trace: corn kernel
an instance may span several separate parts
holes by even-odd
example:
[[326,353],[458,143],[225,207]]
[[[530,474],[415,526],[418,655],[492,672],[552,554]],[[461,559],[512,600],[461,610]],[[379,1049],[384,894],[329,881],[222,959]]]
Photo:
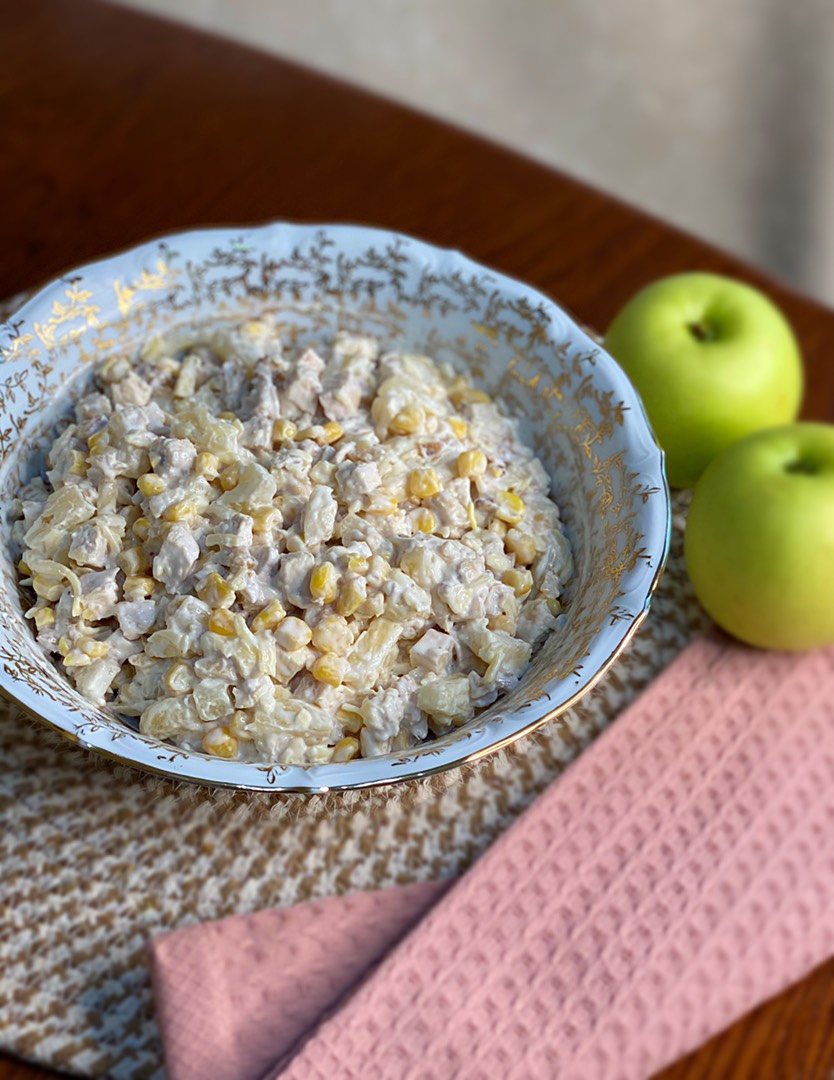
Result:
[[233,463],[223,470],[219,475],[219,481],[221,486],[224,491],[230,491],[238,485],[240,472],[238,463]]
[[211,730],[203,737],[202,744],[203,752],[225,759],[232,759],[237,755],[239,746],[238,740],[228,732],[226,728],[219,727]]
[[428,534],[433,533],[438,524],[436,516],[431,510],[426,507],[421,507],[414,513],[414,527],[420,532]]
[[319,438],[322,445],[331,445],[340,439],[343,434],[343,430],[340,424],[334,421],[330,421],[323,425],[322,433]]
[[313,568],[310,580],[310,592],[313,599],[318,599],[326,603],[331,603],[337,598],[338,588],[335,569],[331,563],[322,563]]
[[172,504],[163,511],[163,519],[170,522],[185,521],[192,521],[197,514],[197,508],[192,500],[183,500]]
[[533,578],[530,571],[522,568],[507,570],[503,576],[504,583],[511,587],[517,596],[523,596],[528,594],[532,588],[533,582]]
[[523,500],[513,492],[504,490],[497,492],[495,516],[510,525],[515,525],[523,520],[525,513],[525,506]]
[[119,554],[117,558],[118,565],[127,576],[145,573],[150,567],[150,558],[146,552],[142,547],[135,545],[123,549]]
[[84,653],[93,659],[100,659],[106,656],[109,651],[109,647],[105,642],[94,639],[88,639],[82,643],[81,647]]
[[310,470],[310,479],[317,484],[327,484],[332,486],[333,479],[336,469],[336,464],[322,459],[314,464]]
[[282,621],[275,631],[275,640],[280,646],[288,651],[294,651],[309,644],[312,637],[312,632],[309,626],[302,620],[293,616],[289,616]]
[[18,563],[18,570],[21,576],[27,577],[32,575],[32,571],[29,565],[25,561],[24,559],[20,559]]
[[172,693],[184,693],[190,690],[193,684],[193,678],[191,670],[187,664],[180,662],[175,662],[168,671],[163,680],[167,689]]
[[364,719],[356,706],[346,704],[339,708],[336,715],[344,730],[351,732],[359,732],[364,724]]
[[339,614],[345,617],[348,617],[354,614],[364,602],[366,598],[366,591],[363,580],[361,587],[357,581],[349,581],[345,587],[341,590],[336,602],[336,609]]
[[63,662],[64,668],[75,668],[88,666],[92,663],[92,659],[83,652],[79,650],[73,650],[63,658]]
[[146,540],[149,534],[150,527],[150,523],[147,517],[141,516],[133,522],[132,530],[133,534],[141,541]]
[[518,563],[522,565],[529,565],[534,561],[537,552],[535,542],[530,535],[513,528],[508,531],[505,540],[505,546],[508,551],[515,555]]
[[425,412],[422,407],[414,405],[408,405],[395,415],[388,425],[389,432],[394,435],[412,435],[421,430],[425,422]]
[[[130,361],[124,356],[116,356],[104,361],[98,371],[98,376],[108,382],[119,381],[127,375],[130,369]],[[154,343],[161,345],[161,338],[154,336],[142,350],[142,360],[149,357],[145,354],[150,352]]]
[[146,473],[138,478],[137,482],[137,486],[140,492],[146,496],[152,496],[160,494],[165,491],[166,487],[165,481],[158,475],[151,473]]
[[55,624],[56,618],[54,610],[50,608],[45,607],[35,610],[34,619],[36,625],[39,630],[47,628]]
[[291,441],[295,439],[298,433],[296,425],[291,421],[284,419],[279,419],[274,422],[272,431],[273,441]]
[[356,738],[348,736],[340,740],[335,746],[333,750],[332,762],[337,763],[347,762],[357,757],[359,753],[360,746],[359,742]]
[[320,656],[311,667],[311,673],[316,681],[326,683],[335,687],[340,686],[347,671],[347,663],[344,659],[332,654]]
[[231,612],[226,608],[218,608],[211,613],[208,620],[208,630],[221,636],[232,637],[236,635],[235,620]]
[[367,513],[378,514],[381,516],[390,516],[396,513],[398,509],[398,502],[395,496],[379,492],[374,492],[370,497],[368,502],[367,509]]
[[286,612],[283,606],[279,600],[273,600],[262,609],[253,619],[251,624],[251,628],[253,632],[257,633],[264,630],[274,630],[282,621],[286,617]]
[[353,640],[353,635],[345,619],[338,615],[329,615],[322,618],[313,630],[312,643],[317,650],[322,653],[334,653],[342,655],[348,650]]
[[349,556],[347,565],[350,572],[357,573],[364,573],[368,568],[368,559],[363,556],[353,554]]
[[109,435],[107,427],[106,427],[89,436],[87,441],[89,449],[91,453],[96,453],[105,448],[109,443]]
[[563,611],[563,606],[559,599],[555,598],[547,598],[547,605],[550,611],[554,616],[558,616]]
[[154,578],[148,575],[130,575],[125,578],[123,590],[125,594],[136,592],[143,596],[150,596],[155,590],[156,586],[156,582]]
[[65,658],[72,649],[72,644],[67,636],[63,636],[59,639],[57,647],[59,654]]
[[187,398],[192,396],[196,389],[196,380],[201,361],[199,355],[192,353],[184,357],[178,372],[173,394],[178,398]]
[[458,407],[465,403],[488,403],[492,400],[489,395],[484,392],[473,387],[465,387],[450,394],[450,398],[455,406]]
[[252,511],[250,515],[253,523],[253,532],[258,533],[264,533],[268,532],[273,528],[280,525],[280,512],[277,508],[269,506],[270,507],[262,507]]
[[194,464],[194,470],[197,475],[202,476],[209,480],[212,480],[218,477],[220,470],[218,458],[213,453],[207,452],[201,452],[195,457]]
[[231,411],[225,411],[218,413],[218,418],[227,421],[234,421],[236,418],[236,414]]
[[230,734],[241,740],[250,740],[254,737],[249,727],[249,718],[246,712],[239,710],[233,713],[231,719],[227,722]]
[[196,589],[198,597],[214,609],[231,607],[235,599],[235,590],[216,572],[212,572],[202,579]]
[[70,458],[72,463],[69,469],[69,474],[85,477],[87,473],[87,464],[85,456],[81,451],[71,451]]
[[32,576],[32,586],[35,592],[40,598],[53,602],[59,600],[66,587],[65,583],[62,581],[57,582],[53,579],[49,579],[39,573]]
[[459,477],[466,478],[483,476],[486,471],[487,463],[487,459],[483,452],[476,450],[469,450],[461,453],[457,459],[457,469]]
[[453,433],[459,440],[463,440],[466,436],[468,432],[468,422],[461,417],[450,417],[448,420],[449,425]]
[[411,471],[408,478],[408,492],[412,497],[422,499],[429,498],[438,493],[441,489],[440,481],[434,469],[429,468],[425,469],[416,469]]

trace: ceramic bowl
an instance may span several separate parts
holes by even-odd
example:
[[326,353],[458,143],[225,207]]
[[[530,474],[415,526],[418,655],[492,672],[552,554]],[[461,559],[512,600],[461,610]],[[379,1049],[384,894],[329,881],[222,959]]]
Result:
[[[589,691],[615,660],[645,616],[666,557],[669,535],[669,500],[662,457],[636,393],[619,366],[554,302],[526,285],[485,268],[455,251],[439,249],[402,235],[361,227],[272,224],[260,227],[194,231],[153,241],[66,275],[45,287],[0,328],[0,486],[5,510],[0,541],[0,570],[6,582],[0,598],[0,689],[24,709],[85,748],[130,765],[176,779],[249,789],[316,792],[405,781],[463,764],[511,742],[556,717]],[[184,322],[250,316],[266,310],[275,314],[292,343],[321,340],[338,329],[371,332],[390,344],[450,361],[522,419],[522,431],[545,463],[566,523],[576,566],[563,615],[518,686],[466,726],[409,751],[341,764],[288,766],[227,761],[183,750],[142,735],[81,697],[36,644],[23,614],[10,547],[11,502],[19,485],[39,469],[55,420],[67,413],[90,365],[108,353],[133,349],[140,340]]]

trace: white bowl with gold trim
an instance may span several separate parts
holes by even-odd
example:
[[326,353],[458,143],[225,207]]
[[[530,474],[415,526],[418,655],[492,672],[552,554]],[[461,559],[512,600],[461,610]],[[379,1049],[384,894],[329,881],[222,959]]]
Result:
[[[669,537],[669,499],[661,454],[635,391],[618,365],[558,305],[528,286],[487,269],[461,255],[398,234],[361,227],[273,224],[251,228],[201,230],[153,241],[63,276],[33,296],[0,330],[0,489],[6,510],[0,556],[5,585],[0,601],[0,690],[26,710],[82,746],[133,766],[181,780],[252,789],[317,792],[384,784],[427,775],[468,762],[513,741],[563,712],[600,679],[643,620],[665,561]],[[84,700],[37,644],[23,615],[10,548],[9,504],[20,484],[39,467],[38,457],[57,419],[68,412],[73,388],[90,364],[108,352],[131,349],[143,339],[186,321],[249,317],[268,308],[297,340],[321,340],[337,329],[366,330],[392,344],[451,362],[523,419],[522,430],[551,474],[554,497],[563,511],[576,565],[565,612],[517,687],[463,728],[406,752],[339,764],[288,766],[227,761],[178,748],[138,734],[118,718]]]

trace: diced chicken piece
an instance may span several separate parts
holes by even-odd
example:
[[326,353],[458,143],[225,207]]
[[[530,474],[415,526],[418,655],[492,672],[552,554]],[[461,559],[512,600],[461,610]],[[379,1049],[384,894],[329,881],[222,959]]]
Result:
[[423,669],[436,674],[445,674],[451,664],[455,649],[454,640],[450,635],[434,629],[429,629],[422,636],[410,649],[409,656],[412,664]]
[[[270,583],[269,577],[260,572],[255,568],[247,568],[236,580],[236,592],[241,601],[254,608],[259,609],[278,597],[278,592]],[[275,551],[270,553],[275,555],[277,561],[279,553]]]
[[247,679],[232,689],[233,700],[236,708],[241,709],[249,709],[257,707],[267,707],[274,699],[275,685],[270,677],[266,675],[260,675],[251,679]]
[[88,477],[98,484],[103,481],[114,480],[127,474],[129,458],[125,448],[118,449],[114,448],[107,448],[90,459],[91,463],[88,469]]
[[76,405],[75,410],[76,421],[80,424],[92,420],[102,421],[112,413],[112,403],[110,398],[105,394],[94,392],[81,398]]
[[471,526],[468,507],[470,501],[467,481],[467,492],[465,497],[461,498],[459,492],[452,488],[439,492],[426,503],[437,516],[440,528],[448,534],[459,534]]
[[115,440],[123,440],[127,445],[147,448],[152,445],[160,434],[163,434],[167,426],[165,416],[161,409],[154,401],[143,406],[125,405],[117,405],[109,422],[110,431]]
[[537,558],[532,567],[534,583],[543,595],[550,598],[559,598],[563,588],[563,579],[569,577],[573,570],[573,564],[569,546],[566,537],[560,532],[554,532],[549,536],[545,552]]
[[111,569],[100,571],[93,571],[85,574],[80,578],[81,588],[81,595],[80,599],[83,618],[91,622],[98,621],[113,617],[116,613],[118,602],[118,586],[116,581],[117,569]]
[[97,705],[104,706],[109,691],[120,670],[120,663],[108,658],[93,661],[88,667],[77,669],[75,675],[76,687],[82,695]]
[[370,397],[373,386],[372,376],[374,363],[372,357],[366,353],[357,353],[342,358],[341,363],[334,363],[323,379],[323,385],[320,400],[323,411],[330,420],[342,421],[356,414],[363,399]]
[[516,635],[534,647],[556,624],[556,618],[549,609],[546,599],[540,597],[528,601],[523,607],[517,623]]
[[161,438],[151,450],[150,458],[155,473],[163,478],[168,484],[173,485],[177,484],[189,475],[192,469],[196,455],[196,449],[190,441],[185,439]]
[[108,545],[106,536],[96,522],[82,524],[73,535],[73,539],[68,552],[70,558],[74,560],[79,566],[96,567],[104,567],[108,559]]
[[238,483],[217,500],[219,505],[228,505],[237,510],[250,512],[271,505],[277,490],[277,482],[269,472],[256,462],[248,462],[240,471]]
[[274,324],[265,319],[250,319],[236,325],[224,327],[212,335],[211,342],[214,351],[223,359],[233,355],[241,360],[248,370],[265,358],[279,369],[284,366],[281,360],[282,350],[280,337],[276,334]]
[[336,473],[336,482],[341,498],[346,501],[357,500],[378,490],[381,485],[381,480],[378,466],[374,461],[362,462],[356,462],[346,461],[338,467]]
[[186,526],[176,523],[170,527],[159,553],[153,560],[153,576],[165,585],[169,592],[176,591],[193,570],[200,555],[200,547]]
[[250,391],[244,403],[244,412],[248,411],[251,416],[257,416],[272,421],[280,417],[280,401],[278,391],[274,381],[272,365],[267,363],[259,363],[252,377]]
[[288,407],[285,412],[290,417],[315,414],[318,404],[318,396],[321,389],[321,374],[325,366],[324,361],[312,349],[308,349],[299,359],[295,366],[294,375],[288,379],[287,387],[284,394]]
[[396,688],[380,689],[368,695],[359,708],[367,729],[377,742],[391,739],[399,732],[407,701]]
[[338,506],[331,489],[324,485],[317,485],[313,488],[304,511],[302,529],[304,539],[308,545],[318,545],[330,539],[333,533]]
[[300,672],[312,664],[315,658],[315,652],[310,648],[306,646],[292,651],[281,649],[277,650],[276,665],[276,677],[282,684],[286,685]]
[[285,553],[281,558],[277,575],[277,585],[279,596],[286,599],[288,603],[301,608],[309,606],[312,600],[309,588],[310,575],[315,562],[314,556],[309,552],[303,551]]
[[244,514],[233,514],[219,523],[206,535],[205,542],[207,548],[223,548],[246,549],[251,548],[253,541],[253,525],[251,517]]
[[134,371],[130,371],[125,377],[111,386],[112,399],[117,404],[141,406],[147,405],[152,395],[151,387]]
[[142,646],[140,642],[128,640],[121,631],[114,631],[104,640],[108,647],[107,658],[121,663],[130,658],[142,652]]
[[243,445],[253,450],[269,448],[272,444],[272,438],[273,420],[267,416],[255,415],[245,422],[242,438]]
[[237,356],[230,356],[222,365],[223,405],[226,411],[237,412],[240,408],[246,384],[246,368]]
[[382,590],[386,598],[386,609],[392,617],[410,625],[416,631],[430,615],[432,608],[431,595],[400,569],[392,569],[382,585]]
[[127,640],[135,640],[148,632],[154,623],[156,616],[156,604],[151,600],[138,600],[129,602],[123,602],[118,605],[116,615],[121,630]]

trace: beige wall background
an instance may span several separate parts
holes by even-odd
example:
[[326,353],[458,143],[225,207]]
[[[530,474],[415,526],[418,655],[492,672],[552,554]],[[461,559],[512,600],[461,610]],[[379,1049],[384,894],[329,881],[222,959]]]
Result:
[[484,134],[586,180],[726,248],[823,300],[834,301],[834,0],[305,0],[130,0],[133,5],[198,25],[343,77]]

